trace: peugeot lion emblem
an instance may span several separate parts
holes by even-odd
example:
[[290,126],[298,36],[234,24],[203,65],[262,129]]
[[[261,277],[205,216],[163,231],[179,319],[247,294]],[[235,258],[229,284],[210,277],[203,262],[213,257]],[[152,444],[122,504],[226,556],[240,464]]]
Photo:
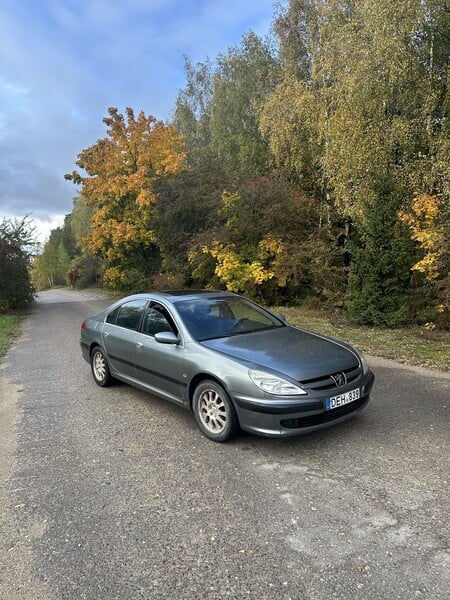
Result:
[[346,373],[340,372],[333,375],[331,375],[331,377],[337,387],[341,387],[347,383],[347,380],[345,374]]

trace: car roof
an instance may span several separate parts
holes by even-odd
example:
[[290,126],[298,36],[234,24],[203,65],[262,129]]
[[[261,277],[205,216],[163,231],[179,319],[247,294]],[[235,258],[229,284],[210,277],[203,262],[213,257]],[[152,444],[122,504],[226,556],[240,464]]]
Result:
[[136,294],[128,298],[156,299],[158,298],[167,300],[172,303],[187,300],[191,301],[198,299],[214,299],[224,297],[233,297],[237,295],[230,292],[217,290],[170,290],[166,291],[158,291]]

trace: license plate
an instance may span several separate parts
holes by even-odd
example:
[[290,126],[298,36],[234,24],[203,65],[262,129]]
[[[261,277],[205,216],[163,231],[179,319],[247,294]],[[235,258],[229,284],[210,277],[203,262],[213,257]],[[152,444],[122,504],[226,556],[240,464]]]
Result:
[[326,410],[329,411],[352,402],[360,398],[360,388],[354,390],[332,397],[326,399]]

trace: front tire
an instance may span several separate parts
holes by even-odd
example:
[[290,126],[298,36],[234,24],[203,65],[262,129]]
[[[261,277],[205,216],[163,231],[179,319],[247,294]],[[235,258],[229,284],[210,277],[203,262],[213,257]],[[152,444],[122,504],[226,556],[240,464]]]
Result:
[[107,387],[111,385],[113,381],[105,354],[101,348],[96,346],[91,353],[91,368],[94,380],[100,387]]
[[211,440],[220,443],[226,442],[235,437],[239,429],[238,419],[233,405],[228,395],[222,386],[211,380],[204,380],[195,388],[193,399],[193,411],[198,426],[204,435]]

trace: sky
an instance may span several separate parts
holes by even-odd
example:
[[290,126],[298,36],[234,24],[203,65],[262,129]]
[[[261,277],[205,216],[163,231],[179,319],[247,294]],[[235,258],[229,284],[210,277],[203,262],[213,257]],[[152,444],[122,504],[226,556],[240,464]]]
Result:
[[77,155],[107,133],[102,121],[111,105],[122,111],[129,107],[164,120],[170,119],[178,93],[184,86],[184,55],[196,62],[216,56],[239,43],[243,35],[251,30],[262,36],[268,35],[274,13],[274,0],[0,0],[0,218],[19,219],[30,213],[36,227],[39,240],[43,243],[51,230],[62,224],[64,215],[70,212],[77,187],[64,179],[64,174],[74,171]]

